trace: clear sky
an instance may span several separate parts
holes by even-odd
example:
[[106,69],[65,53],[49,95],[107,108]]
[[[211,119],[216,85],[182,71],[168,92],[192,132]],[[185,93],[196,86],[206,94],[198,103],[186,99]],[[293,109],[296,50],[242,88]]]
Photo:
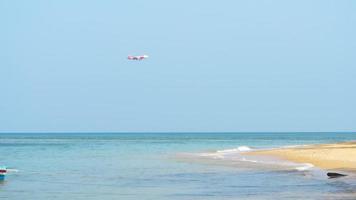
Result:
[[[221,0],[188,0],[171,1],[157,0],[96,1],[84,0],[2,0],[0,4],[0,132],[13,131],[356,131],[356,0]],[[141,62],[126,60],[127,54],[148,54],[151,58]]]

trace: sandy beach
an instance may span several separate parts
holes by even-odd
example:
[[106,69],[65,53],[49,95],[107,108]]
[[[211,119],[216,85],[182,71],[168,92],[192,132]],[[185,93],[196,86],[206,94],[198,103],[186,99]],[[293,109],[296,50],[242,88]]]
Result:
[[331,144],[309,145],[297,147],[289,148],[283,148],[277,149],[257,151],[246,153],[252,155],[260,155],[273,156],[277,157],[291,161],[301,163],[310,163],[317,167],[324,169],[335,169],[352,170],[356,170],[356,140],[351,142]]

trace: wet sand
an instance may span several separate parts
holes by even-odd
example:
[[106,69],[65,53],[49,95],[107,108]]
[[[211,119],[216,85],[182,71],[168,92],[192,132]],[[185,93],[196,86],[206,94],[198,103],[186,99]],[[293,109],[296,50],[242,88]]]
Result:
[[259,155],[272,156],[288,160],[293,162],[304,163],[310,163],[317,167],[324,169],[335,169],[352,170],[352,171],[356,170],[356,141],[348,142],[332,144],[308,145],[304,146],[289,148],[285,148],[266,150],[257,151],[245,153],[251,155]]

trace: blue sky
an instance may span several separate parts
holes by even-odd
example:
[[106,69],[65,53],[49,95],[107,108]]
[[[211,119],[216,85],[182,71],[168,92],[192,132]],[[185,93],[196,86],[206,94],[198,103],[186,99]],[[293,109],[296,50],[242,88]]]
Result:
[[[208,131],[356,131],[356,105],[356,2],[351,0],[305,0],[291,1],[277,0],[219,1],[187,0],[173,1],[153,0],[107,1],[67,0],[59,1],[41,0],[26,1],[13,0],[0,2],[0,45],[0,131]],[[141,62],[126,61],[127,54],[150,54],[149,60]]]

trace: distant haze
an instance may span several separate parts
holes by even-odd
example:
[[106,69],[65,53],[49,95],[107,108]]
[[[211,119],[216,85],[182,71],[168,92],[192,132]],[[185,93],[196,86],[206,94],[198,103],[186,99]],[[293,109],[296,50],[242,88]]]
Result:
[[[223,1],[183,0],[178,1],[138,0],[117,1],[113,0],[99,1],[78,0],[74,1],[65,0],[61,1],[35,0],[29,1],[12,0],[0,2],[1,13],[0,54],[0,132],[15,131],[196,131],[356,131],[356,0],[302,0],[296,1],[274,0]],[[146,61],[128,61],[127,55],[150,55]]]

